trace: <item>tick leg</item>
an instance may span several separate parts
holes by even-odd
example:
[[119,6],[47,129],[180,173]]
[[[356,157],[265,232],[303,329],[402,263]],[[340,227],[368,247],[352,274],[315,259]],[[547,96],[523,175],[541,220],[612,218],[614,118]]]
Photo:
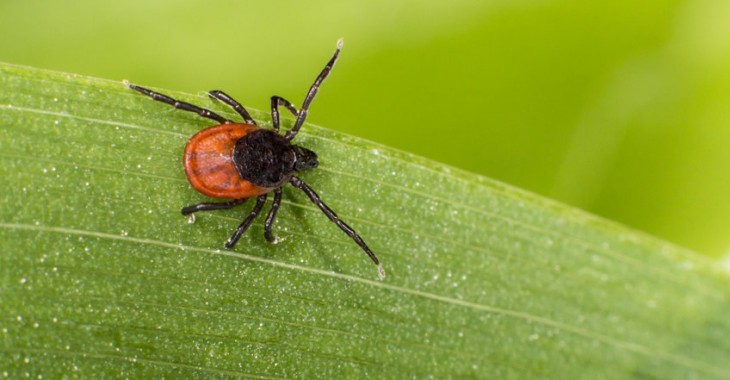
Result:
[[126,82],[124,83],[130,88],[150,97],[154,100],[168,104],[178,109],[196,113],[203,117],[205,117],[216,121],[222,124],[225,123],[231,123],[233,122],[209,110],[189,103],[176,100],[166,95]]
[[243,199],[238,199],[227,202],[205,203],[201,203],[185,207],[180,211],[184,215],[189,215],[199,211],[208,211],[229,209],[234,207],[243,203],[248,199],[245,198]]
[[243,221],[239,226],[234,234],[224,243],[227,248],[233,248],[242,235],[249,227],[253,221],[258,215],[261,211],[266,200],[268,194],[263,194],[258,197],[255,206],[249,214]]
[[355,241],[360,247],[370,258],[378,268],[379,276],[384,279],[385,273],[376,256],[370,249],[359,235],[348,225],[337,216],[335,212],[324,203],[313,189],[312,189],[298,177],[295,176],[291,178],[290,183],[294,186],[300,189],[309,197],[311,201],[319,207],[323,213],[345,233]]
[[277,96],[271,96],[271,110],[272,122],[274,131],[279,132],[280,126],[279,110],[278,109],[279,106],[283,106],[287,108],[295,117],[298,116],[298,112],[296,108],[292,104],[292,103],[281,97]]
[[268,214],[265,221],[265,237],[268,242],[273,243],[277,243],[277,238],[273,236],[272,231],[272,226],[281,203],[282,195],[282,188],[277,188],[274,192],[274,198],[271,209]]
[[228,95],[224,92],[219,90],[213,90],[208,93],[210,97],[221,101],[233,108],[244,119],[247,124],[256,125],[256,123],[251,116],[243,106],[237,101]]
[[321,84],[327,77],[334,66],[339,56],[343,44],[343,40],[341,38],[337,43],[337,49],[332,57],[312,84],[307,94],[296,119],[294,126],[286,133],[285,138],[290,141],[294,138],[303,124],[306,118],[309,106],[313,100],[318,91],[318,89]]

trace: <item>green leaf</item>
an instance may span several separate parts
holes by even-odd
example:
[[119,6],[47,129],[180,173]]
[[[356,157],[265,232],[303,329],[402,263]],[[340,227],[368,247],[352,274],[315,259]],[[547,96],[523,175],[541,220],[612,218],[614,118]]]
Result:
[[[301,175],[342,218],[355,228],[380,258],[388,275],[382,282],[369,259],[299,191],[287,185],[275,232],[285,241],[268,245],[259,220],[232,251],[222,247],[251,205],[232,210],[200,214],[193,224],[179,214],[181,207],[207,200],[188,186],[181,165],[181,151],[188,137],[212,122],[148,99],[116,82],[4,64],[0,66],[0,370],[4,377],[184,377],[415,378],[479,377],[488,378],[726,378],[730,376],[730,280],[720,265],[664,242],[535,195],[396,150],[308,124],[296,141],[320,154],[321,168]],[[164,92],[235,118],[235,114],[204,96]],[[268,115],[254,111],[253,116],[268,127]],[[373,120],[413,129],[401,120]],[[319,109],[314,101],[313,113],[338,111]]]

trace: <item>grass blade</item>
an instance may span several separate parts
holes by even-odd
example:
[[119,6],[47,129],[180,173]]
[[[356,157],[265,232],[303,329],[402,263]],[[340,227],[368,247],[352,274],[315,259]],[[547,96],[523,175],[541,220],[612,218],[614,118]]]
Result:
[[[664,242],[529,193],[399,151],[308,124],[296,140],[320,155],[320,169],[301,175],[343,219],[356,228],[380,258],[389,276],[382,282],[368,258],[297,190],[287,186],[275,232],[286,240],[274,246],[264,241],[262,224],[256,223],[233,251],[221,247],[247,210],[238,209],[201,215],[193,225],[179,214],[180,207],[205,200],[188,187],[181,166],[181,151],[188,137],[211,123],[189,113],[176,111],[133,92],[120,83],[5,64],[0,65],[0,371],[7,377],[35,376],[203,377],[310,378],[375,377],[380,378],[473,377],[496,378],[730,378],[728,274],[715,263]],[[163,91],[235,118],[235,114],[201,96]],[[266,114],[253,112],[254,118],[268,123]]]

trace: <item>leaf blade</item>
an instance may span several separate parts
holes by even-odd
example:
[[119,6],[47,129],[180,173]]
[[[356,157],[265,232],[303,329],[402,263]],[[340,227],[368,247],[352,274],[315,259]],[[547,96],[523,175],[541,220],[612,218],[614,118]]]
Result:
[[[288,188],[275,232],[287,240],[273,247],[264,241],[259,223],[243,237],[238,250],[224,251],[222,245],[245,211],[235,210],[199,216],[194,225],[178,215],[180,207],[205,199],[188,189],[178,158],[187,137],[209,123],[185,112],[176,112],[127,90],[121,83],[2,64],[0,71],[0,160],[2,164],[0,239],[2,243],[2,340],[0,363],[14,373],[99,375],[104,374],[279,377],[405,376],[564,377],[690,376],[725,377],[730,370],[723,360],[730,348],[720,337],[730,329],[723,317],[728,310],[727,275],[709,261],[671,245],[532,194],[402,152],[311,125],[305,125],[297,142],[319,153],[323,167],[302,177],[372,245],[389,274],[381,283],[368,259],[296,190]],[[234,115],[199,96],[173,93],[183,99]],[[257,120],[268,120],[260,113],[252,113]]]

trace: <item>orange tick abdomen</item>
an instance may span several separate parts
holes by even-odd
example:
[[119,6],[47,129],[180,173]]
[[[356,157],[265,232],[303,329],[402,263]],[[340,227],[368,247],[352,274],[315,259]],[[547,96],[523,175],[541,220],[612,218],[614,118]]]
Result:
[[268,188],[259,186],[241,178],[233,162],[233,151],[237,141],[258,128],[254,125],[235,123],[228,123],[214,126],[204,129],[192,136],[186,145],[183,157],[183,165],[188,179],[192,187],[205,195],[216,198],[226,198],[237,199],[254,197],[273,190]]

